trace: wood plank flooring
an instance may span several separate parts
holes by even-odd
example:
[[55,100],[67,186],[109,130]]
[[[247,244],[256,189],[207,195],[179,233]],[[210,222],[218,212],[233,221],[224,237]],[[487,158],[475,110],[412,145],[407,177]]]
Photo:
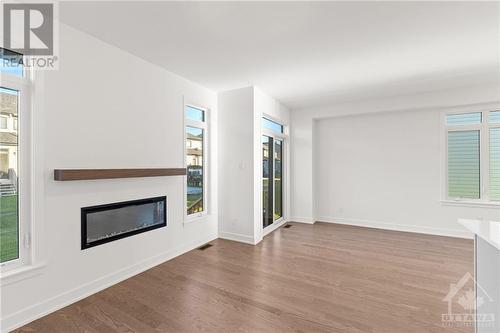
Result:
[[281,228],[268,235],[257,247],[219,239],[212,242],[213,246],[202,251],[194,250],[20,328],[15,332],[48,332],[55,333],[88,332],[293,332],[405,333],[473,332],[472,328],[442,327],[441,314],[447,313],[447,304],[442,301],[449,290],[450,283],[456,282],[467,272],[473,273],[473,241],[468,240],[321,223],[311,225],[292,223],[292,227],[288,229]]

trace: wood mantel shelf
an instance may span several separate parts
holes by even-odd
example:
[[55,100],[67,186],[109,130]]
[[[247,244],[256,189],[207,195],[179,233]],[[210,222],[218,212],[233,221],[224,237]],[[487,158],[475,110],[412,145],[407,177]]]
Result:
[[146,177],[175,176],[186,175],[186,168],[140,168],[136,169],[54,169],[54,181],[66,181],[87,180],[106,179],[123,178]]

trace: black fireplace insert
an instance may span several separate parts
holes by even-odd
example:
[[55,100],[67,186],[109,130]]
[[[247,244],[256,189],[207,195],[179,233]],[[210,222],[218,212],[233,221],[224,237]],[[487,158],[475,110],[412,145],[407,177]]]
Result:
[[82,250],[116,240],[166,226],[167,222],[166,212],[167,206],[166,196],[114,203],[81,208],[81,246]]

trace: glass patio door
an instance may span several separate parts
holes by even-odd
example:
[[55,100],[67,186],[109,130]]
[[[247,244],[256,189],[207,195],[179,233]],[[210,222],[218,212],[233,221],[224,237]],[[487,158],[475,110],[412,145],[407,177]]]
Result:
[[262,137],[263,177],[262,183],[263,187],[263,227],[265,228],[283,217],[283,179],[283,140],[271,136],[263,135]]

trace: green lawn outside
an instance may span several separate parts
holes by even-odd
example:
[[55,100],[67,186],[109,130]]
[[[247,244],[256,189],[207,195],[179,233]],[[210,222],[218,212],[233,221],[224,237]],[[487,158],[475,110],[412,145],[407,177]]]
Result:
[[3,262],[18,258],[19,253],[18,244],[18,207],[17,203],[18,199],[18,195],[12,195],[8,196],[1,196],[0,199],[0,262]]
[[188,209],[190,207],[197,201],[202,197],[202,193],[198,193],[200,194],[188,194],[187,197],[187,205]]
[[[281,217],[282,217],[282,188],[281,179],[277,178],[275,180],[275,187],[273,191],[274,198],[275,202],[275,207],[276,211],[273,214],[273,222]],[[263,209],[268,212],[271,208],[268,208],[269,202],[268,184],[269,180],[267,178],[263,178]]]

